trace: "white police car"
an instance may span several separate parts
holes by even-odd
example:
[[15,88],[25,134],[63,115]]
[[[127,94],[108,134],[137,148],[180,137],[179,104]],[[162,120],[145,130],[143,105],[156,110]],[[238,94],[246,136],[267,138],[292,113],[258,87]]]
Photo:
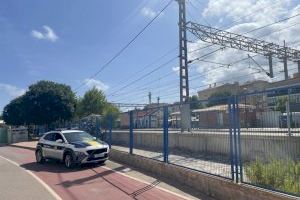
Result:
[[93,163],[104,163],[108,159],[109,149],[108,144],[91,136],[91,135],[83,131],[77,130],[65,130],[61,131],[52,131],[44,134],[40,139],[36,147],[35,156],[36,154],[36,163],[44,163],[48,159],[55,159],[61,161],[63,161],[66,167],[71,168],[76,164]]

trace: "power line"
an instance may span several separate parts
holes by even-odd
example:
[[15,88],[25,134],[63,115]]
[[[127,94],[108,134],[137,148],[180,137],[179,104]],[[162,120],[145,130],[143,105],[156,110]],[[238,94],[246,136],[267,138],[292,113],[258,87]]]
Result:
[[[154,60],[154,61],[149,64],[148,64],[145,66],[140,70],[137,70],[139,71],[133,73],[129,76],[124,79],[122,80],[124,81],[119,82],[118,85],[122,85],[120,84],[125,83],[133,78],[138,74],[141,72],[142,72],[146,69],[150,67],[157,62],[164,58],[169,54],[175,50],[179,48],[178,47],[177,45],[176,47],[169,50],[164,54],[158,58]],[[116,86],[112,88],[111,89],[117,88],[116,87]]]
[[[167,88],[173,85],[174,80],[168,82],[163,84],[165,86],[159,87],[161,88],[154,87],[148,88],[150,87],[143,87],[145,88],[139,87],[133,88],[133,91],[126,92],[117,94],[121,95],[125,94],[125,96],[134,94],[135,93],[143,91],[147,91],[151,90],[153,93],[153,89],[158,89]],[[208,74],[204,74],[220,68],[227,67],[231,66],[235,64],[243,61],[249,59],[247,58],[249,57],[245,58],[231,62],[230,64],[224,64],[220,66],[205,71],[200,74],[198,74],[190,77],[195,77],[192,79],[189,80],[192,81],[199,79],[198,78],[206,76]],[[163,78],[161,76],[159,79],[155,80],[145,84],[145,85],[149,85],[155,83],[153,82],[158,82],[156,81]],[[254,55],[253,57],[257,56],[258,55]],[[127,99],[128,97],[124,98]],[[172,74],[174,74],[173,71]],[[170,74],[169,72],[168,74]],[[124,99],[123,97],[122,99]]]
[[[202,85],[195,87],[190,88],[192,89],[198,89],[200,88],[209,86],[215,83],[223,83],[228,81],[232,81],[232,77],[231,79],[227,79],[216,82],[203,85]],[[261,70],[257,70],[259,71],[255,72],[244,75],[233,77],[236,78],[240,78],[245,77],[247,76],[256,74],[261,73]],[[166,94],[161,96],[161,97],[172,96],[178,95],[179,94],[175,94],[171,93],[172,94]],[[281,73],[280,71],[279,73],[275,73],[274,75],[282,74]],[[295,68],[289,69],[292,70],[298,69],[297,67]]]
[[[99,69],[96,73],[89,77],[90,79],[95,77],[99,74],[107,67],[116,59],[134,42],[153,22],[168,8],[173,1],[174,0],[170,0],[163,8],[163,9],[158,12],[155,16],[155,17],[150,20],[133,38],[122,48],[107,62]],[[75,90],[76,93],[81,87],[85,85],[85,83],[80,84]]]
[[[265,70],[258,69],[254,69],[257,71],[244,75],[233,77],[235,78],[239,78],[244,77],[255,74],[261,73]],[[195,89],[199,87],[207,86],[216,83],[221,83],[225,81],[231,81],[232,79],[232,78],[230,79],[222,80],[218,82],[211,83],[206,85],[199,86],[191,89]],[[220,66],[213,69],[207,70],[204,72],[200,74],[201,75],[196,78],[202,77],[206,75],[208,74],[202,74],[208,72],[209,72],[216,69],[222,67],[226,67],[224,66]],[[232,65],[243,61],[248,59],[248,57],[230,63],[228,66],[232,66]],[[170,96],[169,93],[163,93],[165,94],[159,97]],[[140,96],[144,96],[144,94],[143,94],[136,96],[135,94],[135,99]],[[159,89],[166,87],[166,86],[169,87],[172,85],[166,85],[164,86],[163,86]],[[178,90],[175,88],[168,92],[172,92],[170,93],[173,94],[172,90]],[[121,100],[131,98],[129,97],[125,97],[127,98],[121,98],[123,99]],[[196,80],[195,78],[193,79],[191,79],[191,81]],[[295,69],[290,69],[293,70],[298,68],[293,68]],[[255,55],[253,57],[257,56],[259,55]],[[275,67],[278,68],[279,68],[279,66]],[[276,73],[279,74],[281,73]],[[174,94],[177,95],[179,94]],[[153,93],[153,90],[152,91]]]
[[[173,61],[179,57],[177,56],[173,58],[167,61],[167,62],[160,65],[151,71],[137,79],[127,84],[119,89],[120,90],[122,90],[139,81],[153,73],[158,70],[162,67],[165,66]],[[119,91],[115,91],[109,94],[107,95],[110,96],[117,93]]]
[[215,53],[219,51],[224,49],[224,47],[222,47],[209,53],[194,59],[188,61],[189,64],[195,61],[197,61],[204,57],[206,57]]
[[[200,59],[201,58],[203,57],[198,57],[200,58],[197,58],[193,60],[189,61],[189,63],[193,62]],[[209,47],[214,45],[210,45],[205,47],[199,48],[202,49]],[[211,52],[212,55],[213,53],[222,49],[224,49],[222,48],[220,49],[219,49],[215,51]],[[276,23],[278,23],[279,22],[275,22],[275,23],[273,23],[269,25],[268,26],[272,25]],[[199,50],[199,49],[191,51],[189,53]],[[252,30],[251,31],[251,32],[256,30],[254,29]],[[267,27],[267,25],[263,26],[266,27]],[[261,30],[263,27],[260,27]],[[258,29],[259,28],[255,29],[258,30]],[[282,21],[284,20],[279,20]],[[291,16],[290,18],[292,18]]]
[[300,16],[300,13],[297,14],[286,18],[284,18],[282,19],[272,23],[268,24],[265,25],[251,30],[244,33],[242,33],[242,35],[250,33],[255,31],[260,30],[267,27],[272,26],[276,24],[280,23],[284,21],[286,21],[290,19],[294,18],[298,16]]
[[[175,59],[179,57],[177,56],[173,58],[167,62],[159,66],[153,70],[149,73],[148,73],[141,77],[136,80],[135,80],[119,89],[120,90],[122,90],[135,83],[140,80],[141,80],[149,75],[155,71],[157,71],[159,69],[164,65],[168,64]],[[213,51],[201,56],[202,57],[200,57],[195,60],[201,61],[203,61],[199,59],[205,57],[206,57],[216,52],[221,49],[219,49],[214,51]],[[119,92],[117,91],[115,91],[107,95],[110,96],[111,96]],[[205,61],[203,62],[211,62],[209,61],[203,60]],[[161,80],[161,78],[160,78],[156,80]],[[154,82],[153,80],[152,83]],[[214,61],[213,63],[215,63]]]
[[[285,19],[282,19],[273,23],[265,25],[261,27],[259,27],[255,29],[251,30],[247,32],[246,33],[246,34],[252,32],[265,28],[269,26],[272,26],[273,25],[281,22],[292,18],[297,16],[299,15],[296,15],[289,17]],[[209,47],[214,45],[210,45],[205,47],[199,48],[202,49]],[[189,53],[196,51],[198,50],[192,50],[194,51],[190,51]],[[270,34],[267,34],[263,36],[269,35]],[[196,59],[197,60],[200,58]],[[277,30],[276,32],[278,32]],[[247,59],[246,57],[245,59]],[[260,73],[259,71],[258,73]]]

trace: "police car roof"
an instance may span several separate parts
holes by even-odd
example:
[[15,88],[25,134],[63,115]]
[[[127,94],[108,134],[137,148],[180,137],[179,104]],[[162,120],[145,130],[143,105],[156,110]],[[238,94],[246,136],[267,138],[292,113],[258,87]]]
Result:
[[62,130],[59,132],[64,133],[77,132],[85,132],[81,130]]

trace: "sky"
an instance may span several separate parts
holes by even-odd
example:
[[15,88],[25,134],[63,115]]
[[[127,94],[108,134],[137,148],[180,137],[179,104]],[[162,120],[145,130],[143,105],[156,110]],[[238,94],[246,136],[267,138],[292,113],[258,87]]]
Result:
[[[123,47],[167,4],[170,0],[113,0],[107,1],[91,0],[87,1],[77,0],[68,1],[54,0],[45,0],[41,1],[31,0],[0,0],[0,110],[14,98],[25,93],[29,86],[40,80],[49,80],[70,85],[79,97],[86,91],[94,86],[104,91],[108,100],[112,102],[135,103],[148,103],[148,92],[152,92],[152,102],[159,96],[161,102],[179,101],[178,48],[178,5],[175,0],[120,56],[94,77],[93,75]],[[253,29],[300,13],[300,1],[296,0],[187,0],[187,20],[236,33],[244,33]],[[189,66],[190,83],[190,93],[195,94],[197,90],[205,89],[210,84],[222,84],[227,82],[238,81],[243,82],[257,79],[275,81],[282,79],[282,63],[274,59],[276,77],[272,79],[268,78],[253,61],[248,60],[228,67],[231,62],[247,57],[247,53],[227,48],[204,58],[224,65],[199,62],[195,62]],[[247,36],[258,38],[272,42],[282,44],[284,40],[293,48],[299,49],[300,16],[287,21],[253,32]],[[207,45],[188,32],[189,59],[197,58],[219,48],[215,46],[198,51],[196,50]],[[261,55],[254,58],[263,68],[267,69],[267,59]],[[289,63],[290,75],[295,71],[295,63]]]

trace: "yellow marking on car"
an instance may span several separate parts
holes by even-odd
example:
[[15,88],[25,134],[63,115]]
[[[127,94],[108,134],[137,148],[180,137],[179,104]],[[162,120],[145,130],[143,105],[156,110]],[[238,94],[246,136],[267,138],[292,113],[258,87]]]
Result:
[[86,142],[92,146],[100,146],[100,144],[96,141],[88,141]]

